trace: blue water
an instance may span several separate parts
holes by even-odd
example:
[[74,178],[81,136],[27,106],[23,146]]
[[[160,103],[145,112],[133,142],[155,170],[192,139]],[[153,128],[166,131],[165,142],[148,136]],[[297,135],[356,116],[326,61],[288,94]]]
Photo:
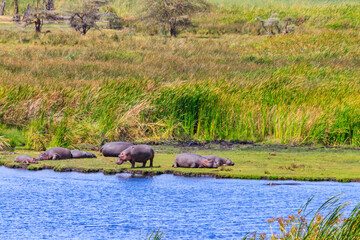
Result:
[[331,196],[341,193],[344,201],[351,200],[353,206],[360,201],[360,183],[312,182],[302,182],[298,185],[268,186],[269,181],[178,177],[171,175],[163,175],[146,178],[132,178],[116,175],[106,176],[100,173],[86,174],[72,172],[66,173],[58,173],[50,170],[36,171],[17,170],[0,167],[0,239],[145,239],[145,235],[155,229],[159,229],[165,233],[165,239],[239,239],[249,232],[255,231],[269,233],[270,229],[266,219],[294,214],[310,196],[317,194],[310,207],[317,208]]

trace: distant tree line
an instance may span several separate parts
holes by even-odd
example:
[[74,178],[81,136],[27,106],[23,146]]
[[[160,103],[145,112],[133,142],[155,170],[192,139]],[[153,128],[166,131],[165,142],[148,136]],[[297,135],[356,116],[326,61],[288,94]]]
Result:
[[[35,32],[41,32],[44,21],[51,22],[68,21],[72,28],[84,35],[91,29],[101,29],[98,24],[100,22],[108,22],[108,28],[115,29],[123,29],[123,19],[114,13],[109,11],[109,0],[83,0],[81,5],[69,12],[60,12],[55,10],[55,5],[54,0],[43,0],[40,4],[40,0],[36,0],[36,6],[32,6],[28,5],[22,19],[19,13],[19,7],[18,0],[14,0],[14,6],[13,21],[21,22],[26,26],[34,24]],[[144,22],[149,26],[159,26],[163,29],[165,33],[169,32],[172,37],[176,37],[181,28],[193,26],[191,19],[196,14],[210,10],[212,6],[205,0],[145,0],[145,6],[142,17],[139,19]],[[274,35],[282,33],[286,34],[294,31],[294,26],[291,18],[285,18],[280,21],[277,14],[272,14],[266,21],[258,17],[254,20],[260,24],[257,27],[258,34]],[[2,0],[0,7],[0,15],[3,15],[6,3]],[[107,11],[102,13],[100,9],[107,5]]]
[[[109,2],[106,0],[84,0],[80,6],[71,12],[56,12],[54,0],[44,0],[40,4],[40,0],[36,0],[36,6],[28,5],[22,19],[19,13],[19,5],[18,0],[13,0],[14,4],[13,21],[22,22],[26,26],[34,24],[36,32],[40,32],[45,21],[50,21],[55,22],[64,20],[68,20],[71,27],[85,35],[90,29],[100,29],[97,23],[100,22],[108,22],[109,28],[118,29],[122,28],[121,23],[124,21],[114,13],[107,11],[104,13],[100,13],[100,8]],[[204,0],[145,0],[146,10],[141,20],[154,25],[159,25],[169,32],[171,36],[175,37],[180,27],[192,26],[191,21],[191,16],[195,14],[209,9],[209,4]],[[6,3],[2,0],[0,7],[0,15],[4,15]]]

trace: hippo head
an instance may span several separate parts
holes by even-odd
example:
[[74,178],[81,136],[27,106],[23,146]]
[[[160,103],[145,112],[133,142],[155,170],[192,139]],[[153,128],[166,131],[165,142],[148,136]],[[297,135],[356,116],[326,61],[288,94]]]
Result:
[[50,160],[50,155],[48,153],[44,152],[42,153],[40,153],[39,157],[35,160]]
[[224,161],[223,165],[229,166],[233,166],[234,165],[234,161],[233,163],[230,159],[224,159]]
[[28,160],[28,163],[32,163],[37,164],[38,162],[39,161],[35,158],[30,158],[32,159]]
[[215,161],[208,159],[204,159],[206,160],[202,160],[201,163],[201,167],[208,168],[217,168],[218,166],[218,165]]
[[123,151],[118,157],[118,159],[116,163],[119,165],[123,164],[126,160],[127,161],[131,160],[131,157],[129,152],[125,151]]
[[85,152],[85,156],[89,158],[97,158],[97,156],[95,154],[91,153],[89,153]]

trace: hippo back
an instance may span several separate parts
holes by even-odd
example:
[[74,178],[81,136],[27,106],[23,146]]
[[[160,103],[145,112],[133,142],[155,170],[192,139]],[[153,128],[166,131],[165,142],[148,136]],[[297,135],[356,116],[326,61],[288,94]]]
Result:
[[72,158],[96,158],[96,155],[92,153],[84,152],[86,151],[75,150],[71,150]]
[[136,162],[146,161],[147,160],[154,157],[154,151],[150,146],[146,145],[136,145],[134,146],[133,146],[124,150],[124,152],[129,151],[130,151],[131,156],[133,157]]
[[76,150],[71,150],[72,158],[81,158],[83,154],[83,152],[79,150],[75,149]]
[[15,157],[14,162],[23,163],[37,163],[37,161],[35,160],[36,159],[28,155],[19,155]]
[[199,167],[201,160],[206,160],[205,158],[197,154],[191,153],[184,153],[177,155],[175,158],[175,162],[174,167],[181,167],[190,168]]
[[119,157],[117,156],[126,149],[133,145],[133,144],[126,142],[111,142],[104,145],[103,146],[100,150],[101,153],[106,157]]
[[71,151],[69,149],[60,147],[54,147],[47,150],[46,153],[50,155],[51,159],[56,160],[67,159],[71,159],[72,157]]

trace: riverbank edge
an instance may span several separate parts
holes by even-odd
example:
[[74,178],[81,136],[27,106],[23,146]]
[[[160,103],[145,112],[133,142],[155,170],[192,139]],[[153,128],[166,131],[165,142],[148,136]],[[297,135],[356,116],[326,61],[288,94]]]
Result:
[[2,161],[0,161],[0,166],[2,166],[13,169],[20,169],[34,171],[46,170],[46,169],[55,171],[56,172],[68,172],[91,173],[96,173],[100,172],[106,175],[113,175],[122,173],[137,174],[146,177],[151,177],[164,174],[173,174],[174,176],[193,177],[209,177],[221,179],[236,179],[259,180],[267,180],[276,181],[280,180],[307,181],[318,182],[323,181],[344,182],[342,183],[356,182],[360,182],[360,178],[349,178],[315,177],[296,177],[274,176],[247,175],[238,175],[236,176],[232,175],[208,173],[190,173],[184,172],[177,170],[166,170],[162,171],[149,169],[144,170],[123,168],[121,169],[109,169],[95,168],[91,169],[68,167],[61,167],[46,165],[24,164],[18,164]]

